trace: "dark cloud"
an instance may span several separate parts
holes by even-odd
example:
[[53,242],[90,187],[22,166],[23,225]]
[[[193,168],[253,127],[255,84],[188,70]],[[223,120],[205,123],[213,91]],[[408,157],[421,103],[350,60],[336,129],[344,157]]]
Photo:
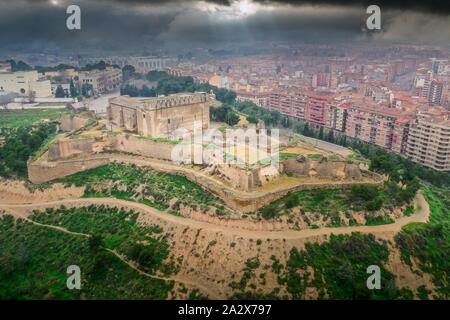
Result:
[[[384,10],[384,0],[375,2],[382,8],[382,32],[372,34],[364,31],[366,15],[364,1],[311,1],[253,0],[257,4],[257,11],[235,18],[236,3],[232,1],[211,0],[202,2],[191,0],[69,0],[20,0],[10,1],[0,0],[0,44],[2,51],[17,49],[33,50],[58,49],[62,51],[78,52],[88,50],[126,51],[139,53],[145,48],[152,50],[168,47],[188,48],[196,45],[219,46],[231,43],[248,44],[259,41],[265,42],[272,41],[319,42],[326,43],[350,41],[367,38],[390,41],[447,43],[450,37],[448,16],[434,15],[438,7],[429,6],[429,2],[423,2],[426,7],[420,7],[419,1],[405,1],[411,4],[407,10],[400,10],[400,5],[389,2],[389,10]],[[70,4],[79,4],[82,10],[82,31],[69,31],[66,27],[66,7]]]
[[[330,6],[365,7],[375,4],[386,10],[407,10],[432,13],[435,14],[450,14],[450,1],[444,0],[362,0],[255,0],[252,2],[257,2],[263,4],[269,4],[290,5],[299,6],[308,5],[321,6],[325,5]],[[101,0],[104,1],[130,3],[155,4],[180,3],[195,2],[195,0]],[[202,0],[205,2],[220,4],[226,6],[228,6],[232,4],[234,0]]]
[[339,6],[367,7],[370,5],[378,5],[381,9],[392,10],[405,10],[425,12],[437,14],[450,14],[450,1],[442,0],[256,0],[254,1],[264,4],[286,4],[299,6],[300,5],[311,5],[322,6],[320,5]]

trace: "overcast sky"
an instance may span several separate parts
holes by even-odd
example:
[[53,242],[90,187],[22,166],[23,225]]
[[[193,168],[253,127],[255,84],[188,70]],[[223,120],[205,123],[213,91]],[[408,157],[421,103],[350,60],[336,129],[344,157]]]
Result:
[[[87,48],[103,48],[107,50],[129,48],[138,50],[144,46],[175,47],[206,46],[210,47],[223,46],[229,43],[250,43],[254,41],[290,41],[328,43],[369,39],[373,41],[387,41],[448,46],[450,42],[450,1],[425,0],[421,1],[353,1],[339,0],[335,1],[243,0],[217,0],[205,1],[183,0],[15,0],[0,0],[0,48],[39,50],[46,47],[70,50],[78,47]],[[382,32],[365,31],[366,9],[369,4],[378,4],[381,8]],[[66,9],[69,4],[78,4],[82,11],[82,31],[68,31],[66,27]]]

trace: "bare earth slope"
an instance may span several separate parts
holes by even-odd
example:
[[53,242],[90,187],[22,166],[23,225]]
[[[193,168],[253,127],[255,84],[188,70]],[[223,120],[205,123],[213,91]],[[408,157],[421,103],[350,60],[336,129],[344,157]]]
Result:
[[[321,242],[327,240],[331,234],[348,234],[352,232],[372,233],[381,238],[392,240],[394,235],[405,225],[412,222],[427,222],[429,217],[429,207],[420,191],[415,200],[415,207],[420,208],[418,212],[408,217],[399,218],[394,224],[375,226],[361,226],[334,228],[308,229],[297,231],[292,230],[274,231],[247,230],[244,222],[242,226],[229,226],[206,221],[199,221],[172,215],[157,210],[142,204],[111,198],[88,198],[74,199],[76,194],[70,194],[69,199],[55,200],[54,196],[47,198],[26,197],[9,198],[8,190],[0,189],[0,212],[7,212],[24,219],[29,216],[33,210],[42,210],[46,208],[59,206],[74,207],[93,205],[105,205],[132,209],[139,213],[138,222],[150,225],[155,224],[160,225],[169,236],[169,241],[171,245],[170,252],[180,266],[180,271],[170,279],[192,288],[196,287],[204,294],[212,298],[227,298],[235,292],[229,285],[231,281],[238,281],[242,277],[244,264],[249,259],[258,257],[262,266],[255,271],[257,277],[265,273],[265,282],[258,284],[258,289],[266,293],[271,292],[275,288],[280,288],[280,296],[286,295],[286,290],[277,284],[276,275],[268,268],[272,263],[271,256],[275,255],[284,265],[293,246],[302,249],[307,242]],[[393,247],[387,268],[397,275],[397,284],[410,287],[414,289],[423,284],[431,288],[431,282],[428,275],[418,276],[412,273],[400,260],[398,252]],[[315,298],[316,294],[312,288],[307,298]],[[135,267],[131,262],[130,266]]]

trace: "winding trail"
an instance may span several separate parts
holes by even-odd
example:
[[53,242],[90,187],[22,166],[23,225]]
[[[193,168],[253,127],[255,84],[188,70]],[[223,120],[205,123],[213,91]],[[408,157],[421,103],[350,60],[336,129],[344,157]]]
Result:
[[[428,222],[430,211],[429,206],[420,190],[414,200],[414,206],[420,209],[409,217],[401,217],[391,224],[370,226],[325,227],[317,229],[290,230],[268,231],[250,230],[223,225],[219,225],[208,222],[194,220],[169,214],[140,203],[112,198],[91,198],[67,199],[55,201],[35,203],[15,204],[0,204],[0,209],[10,212],[14,212],[23,218],[31,214],[31,210],[44,210],[47,208],[56,208],[62,205],[69,207],[79,207],[93,205],[101,205],[112,206],[134,210],[146,216],[175,225],[197,229],[201,229],[224,234],[231,236],[237,236],[248,239],[270,238],[271,239],[301,239],[318,236],[336,234],[348,234],[353,232],[370,233],[379,235],[386,234],[395,234],[404,226],[413,222]],[[60,227],[53,226],[55,229]]]

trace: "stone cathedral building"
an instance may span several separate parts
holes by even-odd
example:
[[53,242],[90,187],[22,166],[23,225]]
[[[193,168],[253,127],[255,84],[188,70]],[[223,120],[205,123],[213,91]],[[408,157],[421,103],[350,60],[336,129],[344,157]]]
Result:
[[109,105],[107,109],[108,117],[111,126],[142,135],[157,138],[169,138],[172,132],[179,128],[183,128],[189,131],[193,131],[195,121],[201,121],[204,130],[209,128],[210,122],[209,110],[210,106],[217,103],[214,94],[199,92],[195,93],[180,93],[162,97],[153,97],[147,98],[137,97],[121,96],[109,99]]

